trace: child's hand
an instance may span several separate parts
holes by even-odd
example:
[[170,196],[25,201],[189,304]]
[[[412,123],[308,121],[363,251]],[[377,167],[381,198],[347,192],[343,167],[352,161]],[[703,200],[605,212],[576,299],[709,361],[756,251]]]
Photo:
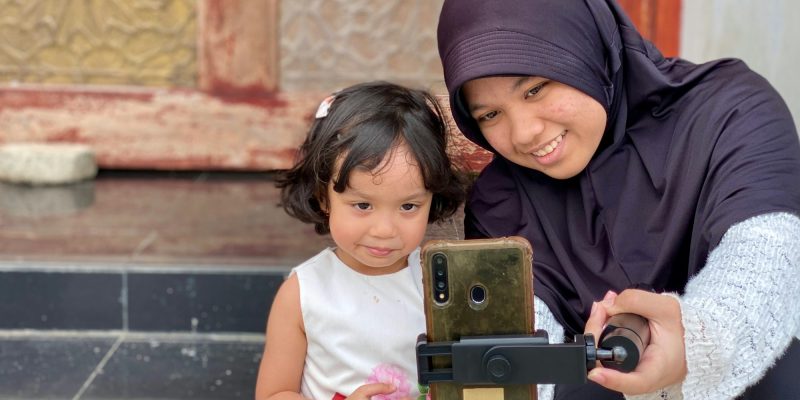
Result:
[[370,383],[361,386],[356,389],[351,395],[346,398],[349,400],[370,400],[373,396],[382,395],[388,395],[395,392],[397,388],[393,385],[384,383]]

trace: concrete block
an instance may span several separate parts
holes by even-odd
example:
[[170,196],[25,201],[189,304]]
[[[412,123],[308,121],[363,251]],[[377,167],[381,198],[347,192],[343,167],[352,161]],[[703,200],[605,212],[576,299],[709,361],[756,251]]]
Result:
[[97,175],[97,166],[93,151],[89,146],[77,144],[55,143],[13,143],[11,144],[0,145],[0,181],[32,185],[43,185],[66,184],[93,178]]
[[94,203],[95,195],[94,181],[88,180],[68,185],[61,185],[35,186],[4,183],[0,182],[0,220],[5,215],[17,217],[35,218],[70,215],[75,214],[89,207]]

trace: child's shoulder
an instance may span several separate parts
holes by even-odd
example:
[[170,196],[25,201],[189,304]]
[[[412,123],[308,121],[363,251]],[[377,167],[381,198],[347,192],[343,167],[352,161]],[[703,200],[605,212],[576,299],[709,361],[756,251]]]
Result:
[[306,271],[315,269],[321,267],[329,267],[337,258],[335,254],[334,249],[329,247],[324,249],[315,255],[292,269],[292,274],[296,273],[299,271]]

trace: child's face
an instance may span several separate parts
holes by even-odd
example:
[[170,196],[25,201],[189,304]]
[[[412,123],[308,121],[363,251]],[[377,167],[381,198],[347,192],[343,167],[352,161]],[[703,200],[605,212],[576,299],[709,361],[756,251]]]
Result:
[[370,275],[386,274],[396,272],[407,265],[407,257],[421,242],[425,234],[433,194],[425,188],[419,168],[408,161],[415,163],[404,144],[398,147],[373,171],[353,170],[349,178],[349,184],[343,193],[337,193],[329,184],[327,209],[329,213],[329,223],[331,235],[337,246],[336,254],[345,263],[356,271]]
[[568,179],[580,173],[588,164],[598,147],[604,132],[606,123],[606,114],[602,105],[591,97],[565,84],[539,77],[486,77],[467,82],[462,88],[471,116],[477,121],[482,133],[491,146],[505,158],[519,165],[539,171],[555,179]]

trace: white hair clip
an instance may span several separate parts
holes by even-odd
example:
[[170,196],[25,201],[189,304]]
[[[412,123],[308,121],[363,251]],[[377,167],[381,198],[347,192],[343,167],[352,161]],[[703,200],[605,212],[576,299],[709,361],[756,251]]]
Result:
[[317,119],[323,118],[327,116],[330,107],[336,98],[335,94],[329,96],[322,100],[316,112],[315,117]]

